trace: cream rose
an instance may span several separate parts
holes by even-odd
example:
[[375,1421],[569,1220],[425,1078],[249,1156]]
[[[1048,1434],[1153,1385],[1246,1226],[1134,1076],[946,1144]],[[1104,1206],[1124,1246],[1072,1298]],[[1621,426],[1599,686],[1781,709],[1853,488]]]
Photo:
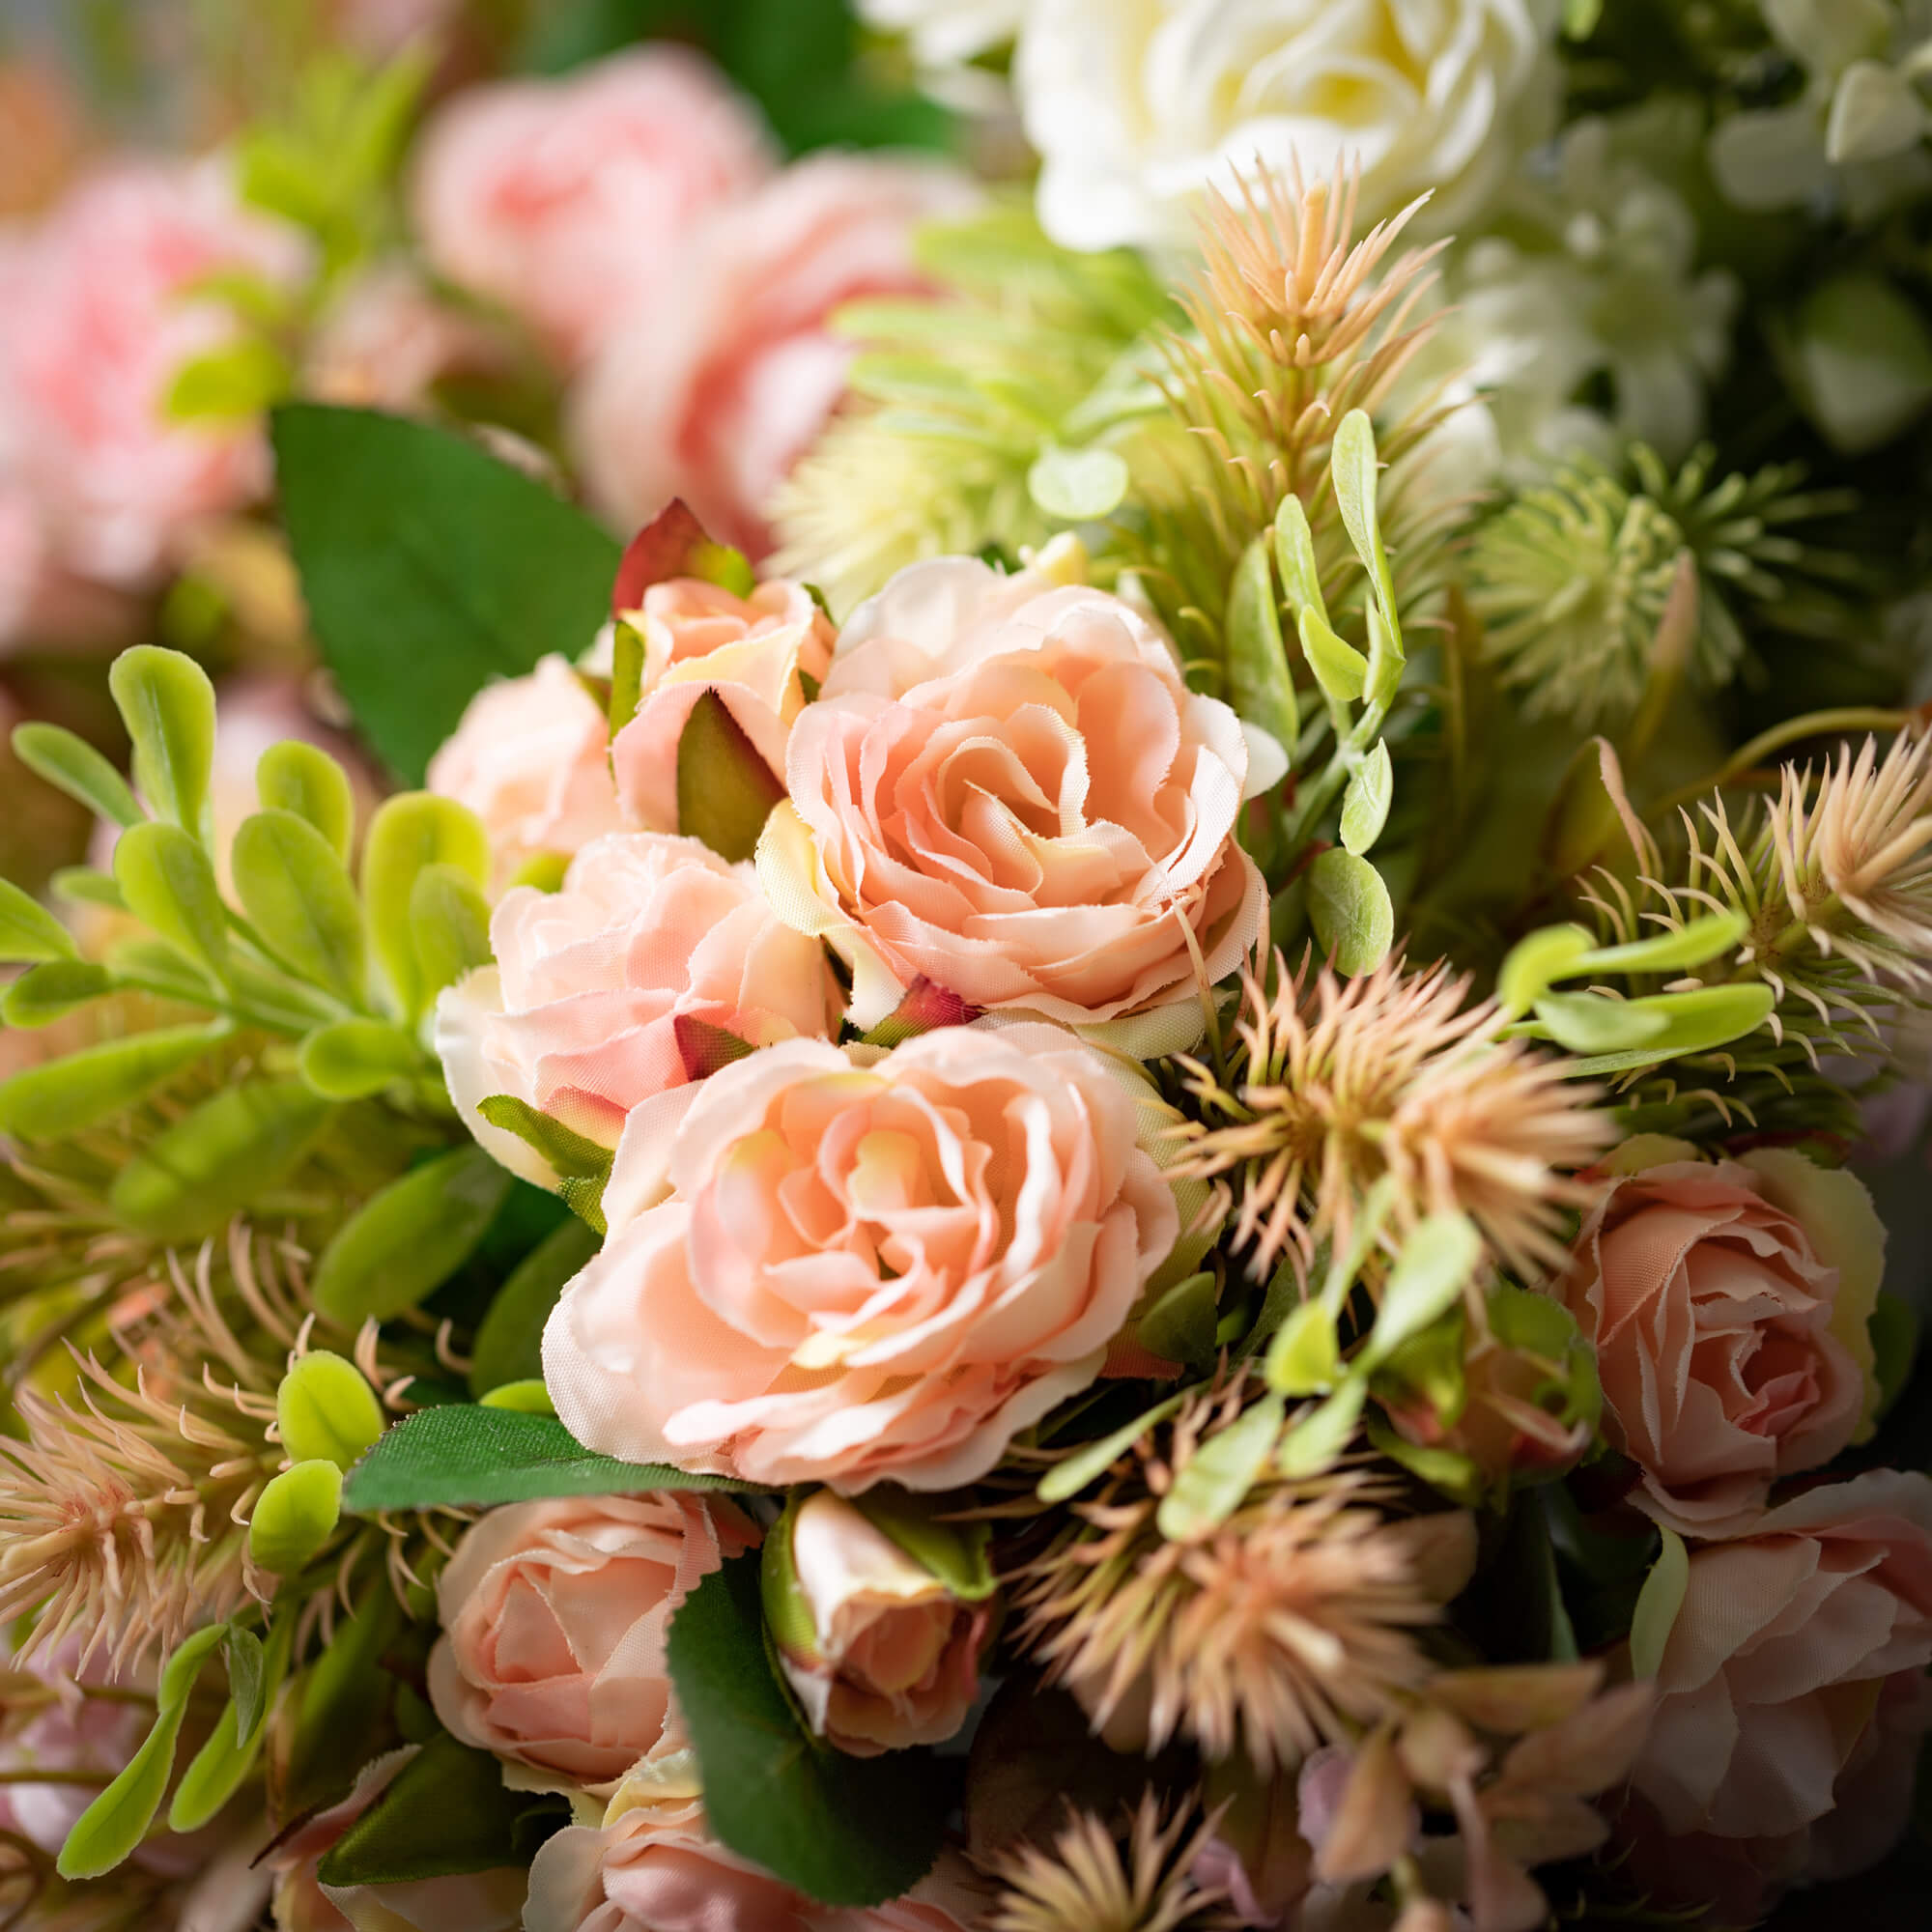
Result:
[[1360,166],[1362,217],[1373,222],[1433,190],[1432,218],[1445,225],[1463,221],[1492,188],[1515,155],[1540,132],[1537,112],[1549,72],[1554,9],[1534,0],[1258,0],[1236,7],[1220,0],[1032,0],[1019,39],[1013,72],[1027,134],[1043,158],[1037,200],[1041,225],[1062,245],[1083,249],[1188,241],[1188,202],[1207,185],[1228,189],[1240,172],[1298,164],[1307,175],[1327,175],[1338,162]]
[[979,1663],[994,1630],[993,1605],[962,1602],[941,1578],[845,1500],[824,1490],[810,1494],[774,1535],[764,1556],[767,1603],[776,1595],[781,1609],[770,1618],[782,1666],[814,1730],[841,1749],[858,1756],[948,1740],[959,1730],[979,1694]]
[[1692,1836],[1684,1863],[1715,1862],[1707,1838],[1741,1841],[1782,1878],[1843,1873],[1883,1855],[1904,1822],[1903,1803],[1884,1806],[1885,1827],[1873,1833],[1834,1816],[1906,1717],[1921,1732],[1926,1722],[1921,1675],[1932,1657],[1932,1479],[1881,1469],[1845,1483],[1814,1489],[1761,1517],[1748,1536],[1693,1549],[1686,1592],[1656,1673],[1660,1697],[1648,1741],[1633,1774],[1633,1788],[1671,1837]]
[[854,1020],[869,1026],[921,976],[980,1009],[1022,1008],[1068,1024],[1102,1021],[1197,998],[1197,954],[1209,983],[1229,974],[1262,936],[1267,905],[1264,880],[1234,836],[1248,771],[1248,745],[1233,710],[1186,689],[1166,639],[1131,607],[1096,589],[1048,586],[1031,573],[1009,579],[969,558],[912,565],[848,624],[823,696],[794,725],[787,759],[788,799],[768,819],[758,867],[781,915],[825,937],[854,963]]
[[934,161],[823,154],[796,164],[716,219],[680,277],[674,300],[658,287],[629,308],[572,397],[567,426],[592,498],[617,524],[637,526],[673,497],[684,498],[713,534],[760,557],[772,547],[765,514],[773,494],[843,397],[853,349],[826,327],[831,311],[853,298],[925,289],[912,244],[919,223],[963,211],[976,197],[967,177]]
[[679,578],[651,584],[639,611],[625,613],[641,633],[645,654],[639,706],[610,748],[620,801],[632,822],[655,831],[678,831],[677,753],[680,738],[696,703],[706,692],[715,693],[768,768],[781,777],[790,727],[807,703],[806,677],[817,688],[830,669],[833,629],[805,588],[779,579],[759,583],[747,598],[698,579]]
[[731,1065],[703,1083],[668,1148],[628,1133],[604,1199],[611,1232],[602,1252],[567,1287],[544,1332],[544,1377],[572,1434],[598,1451],[781,1484],[814,1480],[850,1493],[888,1476],[914,1490],[951,1489],[986,1473],[1012,1435],[1096,1377],[1114,1337],[1179,1232],[1175,1202],[1152,1160],[1136,1146],[1133,1100],[1095,1055],[1052,1028],[1017,1027],[999,1033],[953,1027],[921,1036],[864,1067],[828,1043],[794,1039]]
[[491,920],[495,960],[444,991],[438,1002],[434,1037],[452,1095],[482,1144],[513,1170],[545,1185],[554,1177],[522,1141],[481,1120],[477,1105],[492,1094],[510,1094],[592,1140],[614,1149],[632,1110],[695,1079],[710,1063],[701,1029],[717,1029],[757,1047],[800,1036],[824,1037],[837,1027],[838,990],[821,950],[770,913],[749,866],[732,867],[696,839],[622,833],[592,841],[578,855],[556,894],[520,886],[503,895]]
[[701,1577],[758,1542],[758,1530],[728,1502],[671,1492],[644,1495],[556,1498],[493,1510],[467,1532],[437,1584],[442,1634],[430,1658],[428,1689],[443,1725],[466,1742],[578,1785],[611,1788],[660,1741],[671,1697],[664,1646],[672,1612]]
[[1826,1171],[1789,1150],[1760,1150],[1734,1163],[1665,1159],[1617,1179],[1586,1220],[1558,1292],[1596,1349],[1607,1435],[1642,1470],[1641,1506],[1684,1533],[1719,1534],[1749,1518],[1777,1478],[1824,1464],[1862,1433],[1875,1391],[1868,1328],[1883,1267],[1884,1231],[1861,1184],[1850,1173]]
[[434,115],[421,139],[412,188],[413,213],[429,261],[448,280],[499,302],[530,326],[562,362],[576,363],[627,316],[663,308],[685,249],[701,223],[762,181],[773,164],[766,138],[753,114],[704,61],[682,48],[663,43],[623,52],[559,79],[525,79],[462,90]]

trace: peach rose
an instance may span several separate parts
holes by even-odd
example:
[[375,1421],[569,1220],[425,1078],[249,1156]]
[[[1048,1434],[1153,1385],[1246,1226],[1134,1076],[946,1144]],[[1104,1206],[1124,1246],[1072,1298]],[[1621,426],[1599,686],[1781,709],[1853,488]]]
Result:
[[828,154],[794,165],[714,222],[671,301],[659,289],[629,306],[572,398],[567,427],[592,499],[619,525],[638,526],[674,496],[686,499],[712,533],[758,557],[772,547],[765,513],[774,493],[843,397],[852,348],[828,332],[827,318],[840,304],[865,297],[924,290],[912,249],[919,223],[965,210],[976,194],[966,177],[937,162]]
[[542,854],[573,855],[591,840],[624,827],[610,771],[608,718],[566,659],[553,653],[528,674],[489,683],[470,700],[455,731],[431,758],[426,777],[427,788],[461,803],[476,813],[490,835],[499,889],[529,860]]
[[794,725],[787,760],[788,801],[768,821],[758,862],[774,905],[854,960],[854,1020],[873,1025],[903,986],[922,976],[980,1009],[1022,1008],[1069,1024],[1102,1021],[1197,998],[1197,955],[1210,983],[1231,972],[1262,936],[1267,911],[1264,880],[1234,836],[1248,770],[1247,739],[1229,706],[1187,691],[1166,639],[1133,608],[1099,590],[1004,577],[974,560],[953,557],[904,570],[848,625],[822,697]]
[[461,1740],[576,1784],[611,1788],[660,1741],[671,1697],[664,1646],[672,1612],[702,1577],[759,1542],[759,1531],[728,1502],[673,1491],[643,1495],[555,1498],[495,1509],[469,1530],[437,1583],[442,1634],[430,1659],[429,1690],[438,1717]]
[[[807,1497],[764,1555],[767,1601],[776,1590],[792,1614],[772,1620],[782,1666],[814,1730],[843,1751],[864,1756],[921,1744],[939,1744],[958,1733],[979,1694],[979,1663],[994,1631],[991,1602],[964,1603],[935,1575],[849,1503],[824,1490]],[[782,1579],[772,1580],[775,1556],[785,1564]]]
[[753,112],[705,61],[688,50],[662,43],[622,52],[558,79],[522,79],[465,89],[436,112],[422,137],[412,188],[413,213],[429,261],[449,281],[497,301],[531,327],[562,362],[576,363],[629,316],[689,306],[680,254],[706,216],[755,187],[772,167],[768,140]]
[[[1585,1221],[1558,1293],[1596,1350],[1608,1436],[1642,1471],[1641,1507],[1687,1534],[1716,1535],[1747,1520],[1778,1477],[1822,1465],[1860,1436],[1875,1395],[1868,1326],[1882,1271],[1884,1232],[1862,1185],[1850,1173],[1823,1170],[1790,1150],[1759,1150],[1733,1163],[1665,1158],[1617,1179]],[[1655,1151],[1671,1154],[1682,1144],[1663,1142]],[[1636,1144],[1622,1165],[1649,1151]]]
[[626,613],[643,637],[645,659],[639,708],[611,744],[611,756],[621,805],[634,822],[652,830],[678,831],[677,747],[693,708],[704,692],[714,691],[773,774],[783,775],[789,730],[808,701],[802,675],[820,685],[830,668],[834,634],[829,621],[804,588],[780,579],[763,582],[747,598],[697,578],[675,578],[649,585],[639,611]]
[[955,1027],[922,1035],[865,1067],[829,1043],[794,1039],[735,1063],[703,1083],[668,1148],[628,1133],[604,1199],[611,1232],[602,1252],[567,1286],[544,1334],[545,1378],[571,1432],[598,1451],[781,1484],[816,1480],[850,1493],[888,1476],[914,1490],[951,1489],[985,1474],[1012,1435],[1096,1378],[1115,1335],[1179,1232],[1175,1203],[1153,1161],[1136,1146],[1133,1099],[1094,1053],[1049,1027],[1016,1027],[998,1033]]
[[217,159],[194,164],[124,163],[82,182],[0,260],[0,469],[34,497],[51,558],[68,571],[116,586],[146,588],[172,560],[183,530],[195,519],[249,501],[268,485],[270,460],[259,421],[172,423],[162,412],[173,379],[185,362],[230,343],[237,324],[223,304],[191,298],[189,285],[218,270],[289,280],[302,259],[291,233],[240,207],[226,164]]
[[648,834],[619,834],[592,841],[574,861],[558,893],[515,887],[500,899],[490,923],[496,964],[476,970],[440,997],[434,1036],[452,1095],[481,1142],[515,1171],[547,1185],[554,1177],[526,1144],[482,1121],[475,1109],[490,1094],[511,1094],[596,1142],[614,1149],[631,1111],[709,1070],[704,1038],[680,1021],[724,1031],[757,1047],[803,1035],[822,1038],[837,1026],[838,988],[820,950],[770,913],[749,866],[732,867],[697,840]]
[[1659,1705],[1632,1786],[1649,1814],[1635,1835],[1643,1866],[1671,1876],[1676,1895],[1719,1895],[1756,1912],[1791,1882],[1848,1875],[1884,1856],[1904,1826],[1916,1743],[1932,1722],[1923,1673],[1932,1657],[1932,1481],[1922,1475],[1877,1469],[1845,1483],[1816,1488],[1759,1518],[1750,1535],[1692,1549],[1687,1590],[1658,1668]]

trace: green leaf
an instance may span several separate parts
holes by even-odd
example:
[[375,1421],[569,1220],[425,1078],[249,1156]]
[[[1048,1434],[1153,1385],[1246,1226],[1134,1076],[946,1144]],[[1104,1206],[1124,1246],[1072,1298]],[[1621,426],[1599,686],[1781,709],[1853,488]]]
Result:
[[1135,1327],[1136,1339],[1153,1354],[1168,1361],[1205,1367],[1211,1364],[1215,1354],[1218,1285],[1212,1272],[1191,1274],[1165,1291],[1142,1316]]
[[383,803],[372,818],[361,862],[361,886],[374,951],[404,1017],[412,1024],[430,1005],[431,992],[423,961],[419,958],[412,917],[414,888],[421,873],[433,866],[451,866],[480,889],[488,887],[491,862],[488,835],[475,815],[454,801],[419,792],[397,795]]
[[291,391],[295,375],[286,357],[265,337],[250,334],[185,362],[176,373],[163,401],[163,414],[177,422],[234,422],[253,417]]
[[514,1177],[480,1147],[472,1145],[447,1152],[416,1168],[376,1194],[338,1230],[324,1251],[312,1279],[312,1300],[325,1316],[352,1333],[368,1318],[385,1321],[419,1304],[469,1257],[509,1194]]
[[[230,1626],[227,1643],[231,1691],[215,1728],[185,1772],[176,1789],[169,1812],[169,1829],[182,1834],[198,1831],[219,1812],[248,1776],[259,1755],[271,1704],[287,1673],[296,1619],[286,1614],[272,1624],[266,1649],[252,1634]],[[242,1692],[250,1687],[238,1681],[237,1639],[252,1644],[261,1662],[252,1687],[252,1699],[244,1703]]]
[[1309,910],[1318,945],[1345,977],[1357,977],[1373,970],[1386,957],[1394,938],[1394,913],[1387,888],[1372,863],[1341,848],[1321,852],[1309,867]]
[[105,968],[91,961],[67,957],[34,967],[8,985],[0,1001],[0,1013],[8,1026],[25,1029],[43,1027],[113,989],[115,981]]
[[114,941],[108,949],[106,964],[118,978],[139,981],[158,996],[207,1006],[219,1000],[221,994],[208,974],[176,949],[156,937],[138,935]]
[[1360,697],[1365,690],[1370,668],[1369,660],[1336,634],[1312,607],[1304,607],[1297,617],[1297,632],[1304,654],[1321,689],[1329,699],[1348,702]]
[[612,740],[635,716],[640,701],[646,654],[643,637],[637,627],[622,617],[613,622],[612,668],[607,713],[608,732]]
[[833,1905],[870,1905],[899,1896],[916,1885],[937,1858],[952,1799],[951,1780],[928,1752],[909,1749],[862,1760],[823,1746],[810,1735],[770,1660],[761,1605],[760,1556],[751,1551],[706,1576],[674,1613],[667,1645],[670,1675],[699,1760],[708,1826],[723,1843],[814,1899]]
[[256,1502],[248,1527],[249,1555],[260,1568],[283,1577],[300,1572],[321,1550],[334,1531],[341,1513],[343,1471],[334,1461],[324,1458],[299,1462],[270,1479]]
[[1238,717],[1262,726],[1292,751],[1299,736],[1299,713],[1283,639],[1273,579],[1264,539],[1257,536],[1243,553],[1230,583],[1225,621],[1231,698]]
[[1037,1485],[1036,1493],[1041,1501],[1051,1504],[1066,1501],[1098,1478],[1150,1431],[1179,1411],[1189,1391],[1179,1392],[1157,1404],[1131,1422],[1106,1435],[1077,1449],[1050,1468]]
[[1340,815],[1340,837],[1348,852],[1363,858],[1378,840],[1386,822],[1392,800],[1392,765],[1386,743],[1378,740],[1369,756],[1353,770],[1346,788]]
[[412,1035],[387,1022],[352,1017],[321,1027],[302,1038],[297,1063],[301,1076],[313,1091],[328,1099],[345,1100],[373,1095],[398,1081],[412,1079],[426,1070],[423,1052]]
[[122,1863],[144,1839],[161,1804],[172,1770],[177,1743],[191,1690],[204,1662],[222,1640],[227,1627],[218,1623],[190,1634],[172,1654],[158,1680],[155,1724],[128,1763],[74,1822],[55,1863],[60,1876],[73,1882],[99,1877]]
[[1605,0],[1563,0],[1561,26],[1563,38],[1575,42],[1586,40],[1594,31],[1602,16]]
[[983,1602],[996,1594],[1000,1582],[990,1555],[991,1526],[987,1521],[959,1522],[939,1520],[940,1500],[928,1495],[916,1495],[891,1483],[876,1485],[850,1500],[852,1505],[894,1545],[943,1583],[953,1597],[963,1602]]
[[1567,994],[1548,992],[1533,1003],[1534,1013],[1550,1037],[1573,1054],[1626,1050],[1654,1040],[1664,1030],[1665,1018],[1642,1000],[1620,1000],[1610,995],[1592,993]]
[[334,1638],[298,1679],[290,1702],[292,1732],[278,1795],[285,1814],[292,1816],[330,1804],[348,1794],[358,1771],[385,1743],[395,1684],[383,1662],[404,1627],[404,1613],[388,1577],[379,1574],[367,1581],[350,1615],[337,1619]]
[[70,902],[99,904],[120,912],[127,909],[118,885],[110,873],[87,867],[71,867],[58,869],[51,877],[51,888],[55,895]]
[[353,843],[355,810],[353,783],[342,765],[319,747],[299,740],[285,740],[264,752],[256,769],[257,794],[264,809],[292,812],[315,828],[346,863]]
[[1719,912],[1702,916],[1674,930],[1667,930],[1637,941],[1588,951],[1569,969],[1574,973],[1625,972],[1679,972],[1700,966],[1731,950],[1744,937],[1749,923],[1747,915],[1739,912]]
[[267,1688],[267,1662],[261,1638],[250,1629],[231,1623],[226,1630],[223,1648],[230,1690],[240,1729],[244,1732],[256,1727],[265,1711]]
[[680,834],[697,838],[732,863],[753,859],[769,810],[785,795],[782,782],[769,768],[717,693],[708,690],[693,705],[677,746],[676,790]]
[[586,1450],[556,1418],[455,1403],[421,1410],[387,1430],[348,1477],[343,1506],[359,1515],[440,1506],[481,1508],[554,1496],[640,1492],[668,1489],[753,1493],[759,1487],[720,1476],[690,1474],[667,1465],[630,1463]]
[[1285,1418],[1285,1406],[1279,1394],[1271,1393],[1251,1405],[1237,1419],[1202,1442],[1183,1465],[1156,1512],[1156,1527],[1169,1542],[1191,1542],[1220,1526],[1239,1506],[1275,1451]]
[[279,408],[272,420],[282,512],[322,651],[365,737],[405,782],[419,783],[431,754],[452,733],[469,700],[491,677],[528,672],[546,653],[581,654],[606,616],[620,548],[598,526],[538,483],[463,439],[418,422],[370,412],[298,404]]
[[478,1103],[478,1115],[488,1123],[525,1140],[558,1175],[558,1190],[573,1211],[601,1236],[606,1230],[600,1200],[614,1161],[613,1151],[579,1134],[513,1094],[488,1095]]
[[1306,511],[1299,498],[1292,493],[1282,499],[1273,526],[1274,556],[1291,609],[1298,624],[1303,611],[1312,611],[1323,629],[1327,628],[1328,618]]
[[482,1406],[554,1417],[556,1407],[541,1376],[498,1384],[481,1395],[479,1401]]
[[1637,1599],[1630,1635],[1630,1652],[1633,1674],[1639,1679],[1656,1677],[1689,1585],[1690,1558],[1684,1540],[1666,1525],[1658,1524],[1662,1541],[1661,1551]]
[[342,859],[331,840],[306,819],[283,809],[270,809],[244,818],[232,842],[231,867],[236,890],[248,918],[271,950],[300,976],[353,1005],[363,999],[367,969],[361,905]]
[[1337,430],[1331,451],[1331,472],[1339,509],[1355,552],[1370,575],[1381,614],[1400,652],[1399,619],[1391,573],[1379,527],[1377,506],[1378,459],[1373,428],[1365,411],[1350,410]]
[[1125,497],[1131,479],[1128,464],[1116,452],[1105,448],[1068,449],[1049,443],[1031,465],[1027,473],[1027,490],[1035,507],[1050,519],[1070,524],[1096,521],[1111,515]]
[[1755,1031],[1769,1016],[1776,1001],[1770,986],[1745,981],[1619,1002],[1593,995],[1548,995],[1535,1003],[1534,1012],[1558,1041],[1571,1051],[1600,1055],[1586,1070],[1580,1064],[1568,1072],[1607,1071],[1716,1049]]
[[346,1470],[367,1452],[382,1435],[385,1425],[380,1401],[361,1370],[346,1358],[326,1350],[312,1350],[297,1358],[283,1378],[276,1393],[276,1421],[283,1445],[292,1461],[329,1460]]
[[322,1884],[332,1887],[405,1884],[521,1864],[516,1833],[520,1819],[532,1806],[531,1795],[505,1788],[502,1764],[487,1750],[472,1748],[443,1731],[428,1740],[376,1801],[323,1856],[315,1873]]
[[1334,1316],[1321,1300],[1310,1300],[1294,1306],[1273,1338],[1264,1369],[1269,1385],[1286,1396],[1300,1397],[1325,1392],[1336,1383],[1341,1366],[1339,1339]]
[[114,873],[128,910],[174,947],[219,979],[224,975],[228,958],[227,916],[209,853],[196,838],[175,825],[156,821],[131,827],[122,833],[113,851]]
[[1482,1255],[1482,1239],[1470,1217],[1455,1210],[1425,1215],[1405,1236],[1396,1261],[1382,1288],[1376,1323],[1362,1360],[1369,1366],[1386,1359],[1390,1353],[1454,1307]]
[[214,739],[215,702],[213,685],[200,666],[184,654],[149,644],[123,651],[109,669],[109,687],[132,741],[134,782],[153,808],[170,822],[200,838],[208,835],[207,815]]
[[0,1132],[28,1141],[42,1141],[71,1134],[117,1115],[213,1050],[226,1034],[226,1027],[185,1026],[152,1031],[84,1048],[62,1059],[28,1067],[0,1084]]
[[298,1079],[250,1082],[214,1095],[167,1128],[124,1166],[109,1191],[109,1205],[124,1222],[160,1241],[185,1241],[217,1232],[230,1218],[277,1186],[304,1157],[330,1118],[333,1109]]
[[1496,988],[1499,1007],[1512,1017],[1528,1011],[1554,981],[1569,976],[1591,951],[1590,936],[1584,928],[1574,924],[1563,924],[1533,930],[1509,951],[1499,970]]
[[12,736],[13,751],[23,765],[106,821],[127,828],[140,823],[145,815],[124,780],[101,753],[71,731],[51,724],[33,722],[16,726]]
[[1326,1471],[1348,1448],[1367,1402],[1368,1389],[1366,1378],[1352,1376],[1340,1383],[1324,1401],[1297,1418],[1283,1436],[1276,1460],[1277,1472],[1293,1481]]
[[476,1332],[469,1379],[471,1392],[479,1397],[498,1386],[542,1376],[541,1342],[543,1328],[564,1287],[599,1251],[601,1236],[583,1222],[574,1217],[562,1221],[516,1268],[499,1289]]
[[425,1002],[494,957],[489,937],[490,910],[482,891],[467,871],[445,863],[423,867],[411,890],[410,925]]
[[70,960],[76,956],[76,944],[67,929],[50,912],[10,881],[0,878],[0,962],[32,963]]

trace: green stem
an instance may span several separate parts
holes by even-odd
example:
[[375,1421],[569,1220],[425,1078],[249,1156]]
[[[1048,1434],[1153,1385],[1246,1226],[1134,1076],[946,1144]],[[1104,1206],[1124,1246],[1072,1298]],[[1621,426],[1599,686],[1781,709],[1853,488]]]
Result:
[[1849,707],[1802,715],[1767,729],[1732,754],[1715,774],[1673,791],[1645,810],[1646,819],[1653,819],[1737,780],[1786,745],[1828,733],[1905,729],[1917,715],[1908,711],[1871,707]]

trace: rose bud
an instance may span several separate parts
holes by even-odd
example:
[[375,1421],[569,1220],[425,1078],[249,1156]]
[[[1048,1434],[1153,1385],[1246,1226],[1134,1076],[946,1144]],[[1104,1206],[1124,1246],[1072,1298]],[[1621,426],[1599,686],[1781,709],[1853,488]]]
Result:
[[767,1541],[762,1573],[766,1613],[783,1668],[815,1732],[856,1756],[949,1739],[961,1727],[978,1694],[980,1662],[995,1627],[994,1583],[971,1534],[900,1506],[898,1497],[869,1496],[861,1507],[823,1490],[792,1503]]

